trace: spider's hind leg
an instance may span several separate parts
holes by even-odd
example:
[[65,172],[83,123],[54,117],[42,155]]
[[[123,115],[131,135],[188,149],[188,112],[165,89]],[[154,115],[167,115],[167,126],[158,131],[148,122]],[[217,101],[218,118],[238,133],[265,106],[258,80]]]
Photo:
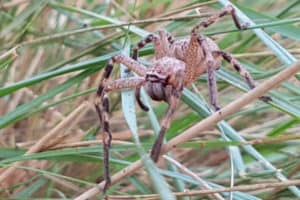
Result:
[[[222,51],[214,51],[213,54],[217,56],[222,56],[224,60],[225,60],[232,65],[235,70],[246,80],[247,84],[251,90],[252,89],[255,88],[255,82],[248,71],[244,68],[240,62],[233,57],[232,56],[232,55],[226,52]],[[260,99],[265,102],[271,101],[272,100],[271,97],[267,96],[264,96],[260,97]]]
[[246,29],[247,25],[242,25],[239,21],[234,8],[230,5],[229,5],[225,7],[218,13],[219,14],[213,15],[209,17],[203,21],[201,22],[196,26],[192,29],[192,34],[197,34],[200,30],[205,28],[216,22],[223,17],[227,15],[231,15],[233,20],[236,27],[241,30]]
[[197,40],[203,52],[203,54],[207,68],[208,81],[209,97],[210,104],[212,105],[215,111],[218,111],[220,108],[218,104],[218,97],[217,82],[215,72],[220,66],[220,64],[214,57],[209,44],[207,40],[207,38],[199,36]]

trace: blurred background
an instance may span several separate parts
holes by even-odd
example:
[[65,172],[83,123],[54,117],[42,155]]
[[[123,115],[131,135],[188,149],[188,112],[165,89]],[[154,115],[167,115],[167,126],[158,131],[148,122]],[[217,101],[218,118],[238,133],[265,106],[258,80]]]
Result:
[[[213,1],[196,0],[187,1],[155,0],[151,1],[87,0],[0,0],[0,7],[0,182],[0,197],[4,199],[72,199],[103,180],[103,168],[101,134],[98,118],[93,106],[96,88],[99,83],[103,68],[110,57],[121,53],[130,55],[133,47],[147,35],[161,29],[165,29],[178,39],[189,37],[191,29],[205,18],[217,13],[224,5],[225,0]],[[169,185],[162,188],[160,192],[181,194],[187,190],[215,189],[232,185],[243,185],[278,182],[280,180],[299,178],[300,162],[299,155],[300,89],[299,74],[268,94],[274,100],[268,104],[257,100],[208,131],[202,131],[198,137],[179,146],[169,156],[174,158],[173,162],[162,159],[157,165],[161,170],[156,169],[139,170],[129,177],[123,179],[110,189],[111,199],[135,199],[135,195],[141,195],[139,199],[150,199],[150,195],[159,193],[154,186],[161,178]],[[231,2],[240,9],[239,16],[244,23],[252,19],[248,30],[243,31],[237,30],[230,16],[225,17],[201,33],[211,38],[224,50],[230,53],[241,62],[259,84],[266,79],[275,75],[296,61],[300,54],[299,42],[300,38],[299,17],[300,1],[276,0],[237,0]],[[138,108],[132,107],[135,99],[129,98],[122,101],[121,92],[110,93],[110,120],[113,137],[113,145],[111,149],[111,174],[115,173],[139,159],[138,149],[132,135],[133,131],[126,121],[138,125],[138,132],[142,147],[148,152],[159,129],[159,122],[168,107],[165,102],[154,102],[145,96],[143,98],[151,103],[151,112],[147,113]],[[166,135],[168,141],[212,113],[208,101],[207,76],[203,75],[186,90],[176,111],[173,122]],[[245,82],[233,69],[230,65],[224,62],[217,74],[220,106],[224,107],[249,90]],[[183,199],[293,199],[300,198],[300,189],[283,187],[240,192],[208,196],[193,195],[189,197],[177,197]],[[146,65],[154,61],[153,47],[150,43],[140,51],[139,61]],[[112,79],[120,78],[119,67],[114,67]],[[263,29],[266,34],[253,33],[254,27]],[[135,112],[124,117],[124,109]],[[187,167],[192,175],[182,171],[183,167]],[[165,199],[161,194],[151,199]],[[175,167],[174,160],[180,163],[181,167]]]

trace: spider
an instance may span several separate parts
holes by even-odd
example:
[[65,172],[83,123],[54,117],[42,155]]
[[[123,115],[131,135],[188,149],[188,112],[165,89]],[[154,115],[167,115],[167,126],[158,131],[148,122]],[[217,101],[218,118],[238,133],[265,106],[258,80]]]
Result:
[[[207,73],[208,75],[209,101],[215,110],[219,110],[217,95],[217,89],[215,72],[221,65],[222,58],[231,64],[234,68],[246,81],[251,90],[255,87],[254,81],[248,71],[235,59],[230,54],[220,50],[216,43],[209,38],[197,33],[202,29],[207,27],[227,15],[231,15],[235,24],[239,30],[246,28],[240,24],[232,6],[226,6],[219,13],[208,18],[200,23],[192,29],[190,38],[175,40],[169,33],[164,30],[158,31],[158,35],[150,34],[135,46],[132,57],[121,55],[113,56],[108,62],[106,66],[96,93],[95,106],[99,118],[103,133],[103,150],[105,177],[104,193],[111,184],[109,169],[109,150],[112,139],[109,122],[109,107],[108,92],[129,88],[135,88],[135,94],[138,105],[144,110],[148,112],[149,108],[140,100],[140,90],[143,86],[148,94],[154,101],[165,101],[169,106],[167,111],[161,122],[161,128],[158,136],[153,146],[150,154],[152,159],[156,162],[160,155],[164,135],[169,127],[178,102],[184,88],[192,83],[202,74]],[[154,48],[155,59],[151,66],[147,67],[137,61],[139,49],[143,48],[146,44],[153,42]],[[122,64],[128,67],[129,70],[134,72],[139,76],[109,81],[108,80],[113,68],[116,63]],[[265,97],[260,97],[264,100],[269,100]]]

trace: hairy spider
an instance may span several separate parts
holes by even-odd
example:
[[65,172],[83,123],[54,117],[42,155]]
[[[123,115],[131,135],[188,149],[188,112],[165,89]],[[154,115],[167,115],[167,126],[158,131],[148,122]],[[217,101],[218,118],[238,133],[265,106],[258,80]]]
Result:
[[[158,35],[151,34],[137,44],[133,51],[132,58],[124,55],[120,55],[114,56],[109,60],[101,79],[96,96],[95,105],[100,121],[103,133],[103,142],[105,177],[105,182],[104,192],[110,186],[109,163],[109,150],[112,138],[109,125],[109,116],[108,118],[109,107],[108,92],[128,88],[135,88],[135,96],[140,107],[144,110],[148,111],[148,107],[144,105],[140,98],[140,88],[143,86],[150,97],[156,101],[163,101],[167,102],[169,106],[167,111],[161,122],[161,129],[159,135],[154,144],[151,151],[151,158],[156,162],[160,155],[163,138],[166,131],[170,125],[171,119],[178,103],[183,89],[194,81],[202,74],[208,73],[209,100],[214,109],[218,111],[217,91],[215,71],[220,67],[222,58],[232,64],[234,68],[246,81],[251,90],[255,86],[254,82],[250,75],[239,62],[228,53],[220,50],[216,43],[209,38],[197,33],[202,29],[207,27],[217,21],[224,16],[230,14],[237,28],[243,29],[239,22],[232,6],[228,6],[223,8],[219,14],[211,16],[193,28],[191,32],[190,38],[176,40],[167,32],[163,30],[158,31]],[[115,63],[122,63],[139,76],[137,77],[107,81],[111,73]],[[146,44],[153,42],[154,46],[155,60],[149,68],[145,66],[137,61],[139,49],[143,48]]]

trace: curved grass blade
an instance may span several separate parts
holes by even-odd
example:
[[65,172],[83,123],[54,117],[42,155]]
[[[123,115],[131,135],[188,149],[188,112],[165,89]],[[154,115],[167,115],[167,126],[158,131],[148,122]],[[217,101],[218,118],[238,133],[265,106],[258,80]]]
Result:
[[43,73],[35,76],[26,80],[23,80],[8,86],[1,88],[0,89],[0,97],[11,93],[21,88],[29,86],[35,84],[40,83],[40,82],[48,79],[54,77],[64,74],[80,70],[85,70],[93,67],[96,65],[104,65],[105,61],[107,61],[110,57],[119,53],[120,52],[112,52],[114,53],[106,54],[106,55],[94,58],[75,64],[53,71]]
[[[167,183],[163,177],[160,174],[155,164],[154,163],[146,153],[141,144],[139,139],[135,110],[135,98],[134,94],[132,90],[127,90],[129,91],[122,91],[122,108],[124,115],[124,116],[131,131],[136,145],[137,150],[140,156],[152,182],[155,189],[162,199],[168,199],[172,200],[173,199],[175,200],[175,196],[174,196],[169,188]],[[121,65],[121,77],[124,78],[128,78],[130,75],[126,69],[126,66]],[[129,42],[127,40],[127,44],[126,44],[124,49],[123,54],[129,56],[130,48]]]
[[29,116],[31,112],[32,111],[37,107],[39,106],[47,100],[50,99],[65,90],[76,84],[88,76],[94,73],[99,70],[98,68],[94,68],[94,69],[87,70],[72,78],[66,81],[62,84],[42,95],[29,102],[19,106],[13,111],[1,117],[0,122],[0,128],[6,127],[8,125],[15,122],[25,118]]

